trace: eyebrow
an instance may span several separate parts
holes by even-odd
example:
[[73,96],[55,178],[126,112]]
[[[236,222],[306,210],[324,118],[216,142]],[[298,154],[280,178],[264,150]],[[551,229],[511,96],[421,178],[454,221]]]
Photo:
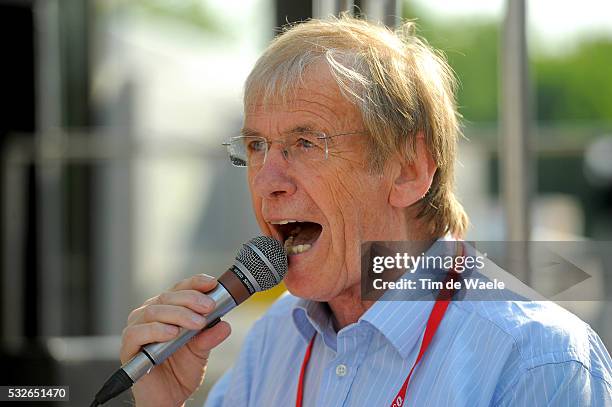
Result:
[[[308,124],[301,124],[303,125],[298,125],[287,131],[284,131],[283,134],[287,134],[299,132],[314,131],[313,126]],[[255,130],[247,128],[242,128],[240,131],[241,135],[245,137],[260,137],[267,138],[259,132]]]
[[248,136],[254,137],[252,136],[264,137],[259,134],[259,132],[256,131],[248,128],[243,128],[240,130],[241,136],[247,137]]

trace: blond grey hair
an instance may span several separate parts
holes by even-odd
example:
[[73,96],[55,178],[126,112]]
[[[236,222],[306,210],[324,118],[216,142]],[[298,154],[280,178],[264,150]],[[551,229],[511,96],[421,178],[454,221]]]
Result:
[[415,35],[415,24],[407,21],[396,31],[345,15],[331,20],[312,20],[286,27],[283,33],[274,39],[259,59],[246,81],[244,99],[245,109],[256,104],[266,105],[273,101],[287,100],[303,82],[304,70],[320,61],[326,62],[341,91],[360,111],[366,128],[370,136],[371,171],[380,172],[388,160],[396,153],[403,154],[409,160],[414,159],[417,135],[421,133],[437,167],[431,187],[425,196],[418,203],[418,218],[424,220],[433,236],[441,236],[448,233],[458,237],[463,236],[469,219],[454,194],[454,165],[457,141],[461,134],[454,96],[456,83],[453,72],[441,54],[432,49],[426,42]]

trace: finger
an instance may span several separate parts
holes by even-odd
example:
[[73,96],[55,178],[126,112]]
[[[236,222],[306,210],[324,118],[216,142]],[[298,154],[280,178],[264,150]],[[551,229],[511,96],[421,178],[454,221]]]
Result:
[[208,313],[214,310],[216,305],[214,300],[202,292],[195,290],[182,290],[180,291],[170,291],[162,293],[158,297],[158,304],[177,305],[189,308],[197,313],[204,314]]
[[181,281],[174,285],[170,290],[171,291],[187,290],[192,289],[197,290],[201,292],[207,292],[215,288],[217,284],[217,280],[215,277],[205,274],[199,274]]
[[142,319],[142,312],[143,314],[145,307],[146,309],[146,305],[144,305],[131,311],[127,319],[127,326],[132,325],[138,322],[138,321]]
[[181,291],[171,291],[163,293],[146,301],[144,305],[132,311],[128,317],[128,325],[143,321],[142,314],[148,306],[155,305],[176,305],[186,307],[199,314],[206,314],[212,312],[216,305],[214,300],[208,296],[196,290],[183,290]]
[[214,348],[224,341],[231,333],[231,328],[230,324],[224,321],[221,321],[211,328],[203,331],[197,335],[188,343],[188,347],[194,355],[202,359],[206,359],[210,350]]
[[126,327],[123,332],[122,339],[122,344],[120,352],[120,357],[122,364],[126,362],[141,350],[139,349],[144,345],[155,342],[163,342],[168,341],[176,337],[179,332],[179,328],[175,325],[171,325],[158,322],[150,322],[148,323],[135,325]]
[[155,296],[146,300],[143,305],[131,311],[127,319],[127,325],[131,325],[141,320],[141,317],[144,310],[148,305],[157,304],[161,303],[159,297],[161,296]]
[[146,300],[143,304],[144,305],[154,304],[159,303],[159,296],[155,296]]
[[205,317],[189,309],[182,306],[172,305],[152,305],[146,306],[141,314],[142,316],[137,323],[160,322],[175,325],[189,329],[202,329],[208,321]]

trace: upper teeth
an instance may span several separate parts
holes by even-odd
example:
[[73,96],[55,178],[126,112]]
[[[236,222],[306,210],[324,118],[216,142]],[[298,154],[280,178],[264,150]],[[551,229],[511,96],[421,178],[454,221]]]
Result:
[[272,221],[270,222],[271,224],[282,225],[290,223],[294,223],[299,221],[295,220],[282,220],[280,221]]

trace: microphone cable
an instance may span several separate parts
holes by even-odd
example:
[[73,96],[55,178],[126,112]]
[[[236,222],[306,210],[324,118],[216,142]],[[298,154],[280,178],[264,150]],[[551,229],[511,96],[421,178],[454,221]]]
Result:
[[90,407],[96,407],[102,405],[109,400],[117,396],[130,388],[133,383],[131,379],[123,369],[119,369],[108,379],[98,393],[96,394],[94,399],[90,405]]

